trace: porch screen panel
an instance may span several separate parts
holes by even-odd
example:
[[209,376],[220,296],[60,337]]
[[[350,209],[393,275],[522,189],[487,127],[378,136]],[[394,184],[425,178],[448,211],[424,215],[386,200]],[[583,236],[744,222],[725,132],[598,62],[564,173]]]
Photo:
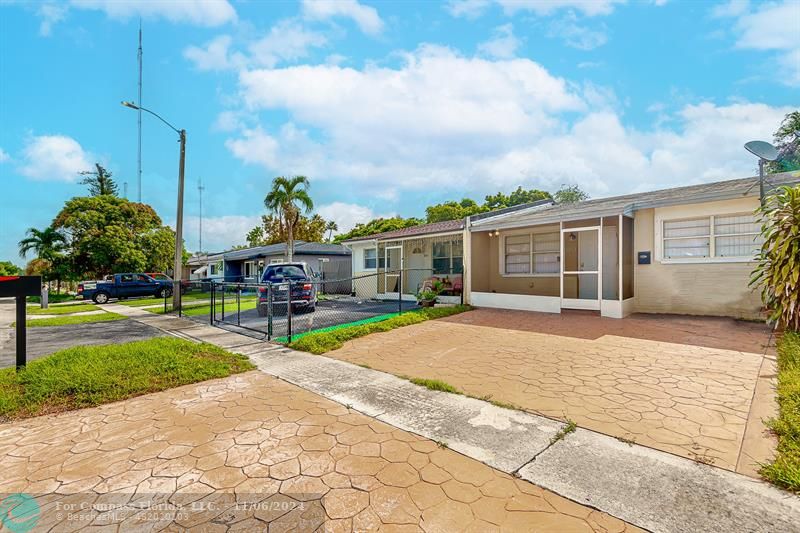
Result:
[[760,235],[760,226],[753,215],[745,214],[741,215],[714,216],[715,257],[755,257],[758,252],[763,241]]
[[559,254],[559,233],[542,233],[540,234],[533,234],[533,272],[537,274],[543,274],[558,273],[560,269]]
[[530,273],[531,269],[531,254],[530,235],[509,236],[505,238],[505,268],[506,274],[511,274]]
[[451,249],[452,259],[451,274],[463,274],[463,243],[460,238],[452,241]]
[[682,220],[663,221],[663,254],[665,259],[678,258],[701,258],[710,256],[711,230],[709,217]]
[[434,242],[432,246],[432,265],[434,274],[450,274],[450,262],[451,244],[448,240],[444,242]]

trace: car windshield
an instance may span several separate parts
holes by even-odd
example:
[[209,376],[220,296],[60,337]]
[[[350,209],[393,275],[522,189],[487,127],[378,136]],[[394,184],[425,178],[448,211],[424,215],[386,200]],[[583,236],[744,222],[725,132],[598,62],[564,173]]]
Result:
[[170,278],[164,274],[158,274],[151,276],[155,279],[160,280],[168,280],[172,279]]
[[306,275],[302,267],[298,265],[281,265],[277,266],[269,266],[265,272],[264,276],[264,280],[275,281],[280,281],[288,279],[306,279]]

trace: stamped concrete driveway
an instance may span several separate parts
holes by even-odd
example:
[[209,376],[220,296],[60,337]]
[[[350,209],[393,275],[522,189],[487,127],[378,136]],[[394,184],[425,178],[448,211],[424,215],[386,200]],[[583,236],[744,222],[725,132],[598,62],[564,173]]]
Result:
[[300,388],[258,372],[183,387],[95,408],[0,425],[0,493],[26,493],[35,497],[42,512],[36,530],[77,530],[92,526],[111,530],[284,531],[591,531],[618,532],[639,530],[606,514],[575,503],[419,437],[363,415]]
[[582,312],[554,314],[479,309],[471,312],[349,341],[343,348],[325,355],[403,376],[440,379],[472,395],[508,403],[546,416],[571,419],[582,427],[755,477],[758,463],[768,460],[774,446],[761,421],[774,413],[773,389],[774,367],[769,331],[764,325],[725,319],[638,315],[622,320],[606,319]]

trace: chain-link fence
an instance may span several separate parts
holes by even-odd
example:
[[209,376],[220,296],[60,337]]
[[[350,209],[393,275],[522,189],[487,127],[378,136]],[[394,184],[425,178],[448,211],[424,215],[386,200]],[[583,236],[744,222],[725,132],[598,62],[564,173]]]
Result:
[[[432,303],[447,304],[458,304],[463,302],[461,275],[437,274],[431,269],[403,269],[399,270],[384,270],[376,273],[338,279],[293,279],[272,283],[248,283],[213,281],[204,286],[201,282],[184,283],[187,287],[180,312],[184,316],[207,321],[211,324],[237,328],[243,332],[279,343],[288,343],[304,334],[381,321]],[[420,297],[430,303],[420,303]]]

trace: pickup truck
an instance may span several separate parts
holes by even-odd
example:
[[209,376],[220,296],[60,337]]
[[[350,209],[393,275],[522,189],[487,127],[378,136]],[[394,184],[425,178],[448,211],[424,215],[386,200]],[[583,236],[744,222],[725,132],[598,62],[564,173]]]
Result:
[[159,297],[168,297],[172,292],[172,281],[160,281],[142,273],[122,273],[107,277],[102,281],[86,281],[79,284],[77,293],[85,300],[90,299],[96,303],[101,304],[107,303],[112,298],[122,299],[132,297],[152,296]]

